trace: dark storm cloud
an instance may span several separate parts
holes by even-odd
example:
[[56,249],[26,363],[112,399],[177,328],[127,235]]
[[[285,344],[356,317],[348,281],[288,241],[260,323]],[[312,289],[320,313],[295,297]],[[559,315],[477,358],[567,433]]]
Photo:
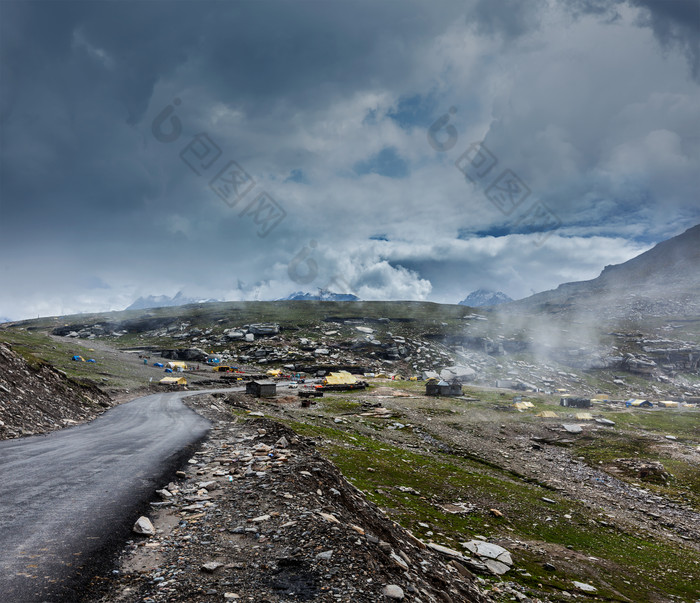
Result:
[[700,80],[700,0],[565,0],[575,14],[595,14],[612,21],[618,19],[620,6],[626,4],[644,9],[646,13],[638,20],[641,26],[650,27],[658,41],[665,47],[678,47],[686,54],[693,76],[696,80]]
[[[516,279],[510,294],[525,294],[528,265],[538,271],[537,288],[556,285],[555,279],[591,274],[596,264],[622,260],[639,249],[616,235],[635,237],[676,233],[692,219],[689,201],[695,189],[697,148],[689,124],[696,122],[697,86],[686,83],[678,50],[696,60],[690,2],[567,2],[568,13],[557,3],[485,0],[425,2],[0,2],[0,244],[4,249],[0,263],[0,316],[128,306],[136,295],[185,293],[194,297],[279,296],[301,287],[290,280],[287,264],[302,248],[315,249],[319,273],[310,290],[340,275],[366,297],[458,299],[488,279]],[[518,219],[502,215],[479,191],[468,187],[453,162],[470,142],[486,135],[503,166],[515,169],[539,197],[560,208],[565,224],[558,232],[574,241],[551,239],[555,254],[533,249],[525,236],[508,245]],[[288,214],[269,238],[258,237],[254,223],[223,202],[209,187],[210,174],[197,175],[179,157],[188,141],[204,132],[221,150],[220,163],[236,160]],[[454,104],[460,137],[452,155],[435,150],[426,139],[427,128]],[[151,122],[176,97],[182,135],[175,143],[158,142],[151,133]],[[592,257],[580,272],[567,272],[566,265]],[[663,65],[653,35],[667,50]],[[424,244],[435,237],[445,242],[441,247]],[[608,241],[588,241],[593,234],[604,234]],[[632,77],[644,61],[645,77]]]
[[[36,2],[3,4],[3,68],[3,143],[2,176],[8,219],[45,211],[56,226],[81,222],[99,225],[99,216],[131,227],[127,216],[157,194],[155,181],[145,170],[139,151],[142,133],[133,127],[143,121],[157,82],[172,80],[184,89],[205,89],[208,98],[242,111],[251,120],[264,120],[276,106],[286,115],[327,105],[353,91],[408,74],[413,52],[439,29],[434,18],[449,19],[449,10],[415,5],[416,12],[397,15],[393,3],[343,5],[318,2],[265,4],[262,9],[255,3],[125,3]],[[183,121],[194,120],[203,107],[182,107]],[[176,180],[183,177],[176,168],[168,177]]]
[[514,38],[530,32],[538,27],[542,11],[546,6],[546,0],[532,0],[525,2],[518,0],[504,0],[500,2],[494,2],[490,0],[478,0],[471,15],[471,20],[476,26],[478,32],[493,35],[502,35],[508,38]]

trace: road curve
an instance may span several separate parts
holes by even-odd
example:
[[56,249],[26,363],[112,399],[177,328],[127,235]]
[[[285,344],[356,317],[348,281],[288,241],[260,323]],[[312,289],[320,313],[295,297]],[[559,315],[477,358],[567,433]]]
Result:
[[155,489],[171,478],[171,472],[191,446],[203,438],[211,425],[208,421],[185,406],[181,398],[205,392],[178,392],[149,395],[115,407],[89,423],[43,435],[0,442],[0,599],[5,603],[19,603],[78,600],[80,591],[95,569],[103,563],[107,554],[123,542],[138,513],[153,496]]

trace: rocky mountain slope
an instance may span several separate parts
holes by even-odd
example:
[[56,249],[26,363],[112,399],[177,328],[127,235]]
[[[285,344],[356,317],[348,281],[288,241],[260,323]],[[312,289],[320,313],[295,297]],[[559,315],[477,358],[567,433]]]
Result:
[[172,297],[163,295],[159,296],[152,296],[140,297],[125,309],[128,310],[148,309],[162,307],[175,307],[179,306],[199,303],[216,302],[216,299],[197,299],[185,297],[181,291]]
[[465,299],[459,302],[459,305],[474,307],[493,306],[513,301],[508,295],[499,291],[495,292],[487,289],[479,289],[469,294]]
[[38,433],[43,433],[92,419],[111,405],[109,397],[94,386],[78,383],[67,378],[64,374],[47,363],[37,360],[31,364],[7,345],[0,343],[0,439],[5,439]]
[[335,293],[324,289],[318,289],[318,293],[314,294],[300,291],[295,292],[284,298],[282,298],[278,301],[359,301],[358,297],[352,294]]
[[658,244],[650,250],[622,264],[606,266],[597,278],[587,281],[564,283],[556,289],[536,294],[530,297],[507,304],[503,308],[510,312],[545,312],[549,313],[570,312],[593,313],[601,317],[626,317],[683,315],[700,316],[700,223],[679,235]]

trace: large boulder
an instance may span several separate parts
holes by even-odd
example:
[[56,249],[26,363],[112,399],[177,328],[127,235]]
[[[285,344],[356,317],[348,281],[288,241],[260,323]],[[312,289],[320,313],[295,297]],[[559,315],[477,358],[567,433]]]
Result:
[[275,323],[261,323],[255,324],[248,325],[248,333],[252,333],[254,335],[277,335],[280,331],[280,325]]
[[476,371],[470,367],[465,365],[456,365],[444,368],[440,373],[440,378],[446,381],[450,382],[456,379],[458,382],[465,382],[473,380],[476,375]]
[[151,536],[155,535],[155,529],[153,525],[149,519],[144,516],[140,516],[132,528],[134,532],[138,534],[147,536]]
[[184,349],[161,350],[161,357],[173,360],[196,361],[205,362],[209,355],[203,350],[199,348],[188,348]]

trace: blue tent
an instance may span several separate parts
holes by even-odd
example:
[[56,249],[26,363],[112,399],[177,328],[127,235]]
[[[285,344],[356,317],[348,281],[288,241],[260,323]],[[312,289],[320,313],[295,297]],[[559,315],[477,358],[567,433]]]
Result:
[[85,362],[92,363],[96,363],[96,360],[94,359],[89,359]]
[[168,368],[166,368],[164,372],[167,373],[171,373],[173,372],[172,369]]
[[81,356],[77,355],[74,355],[72,358],[73,361],[78,361],[83,362],[84,360]]
[[159,362],[155,362],[153,365],[154,367],[158,367],[162,368],[164,366],[163,364]]

